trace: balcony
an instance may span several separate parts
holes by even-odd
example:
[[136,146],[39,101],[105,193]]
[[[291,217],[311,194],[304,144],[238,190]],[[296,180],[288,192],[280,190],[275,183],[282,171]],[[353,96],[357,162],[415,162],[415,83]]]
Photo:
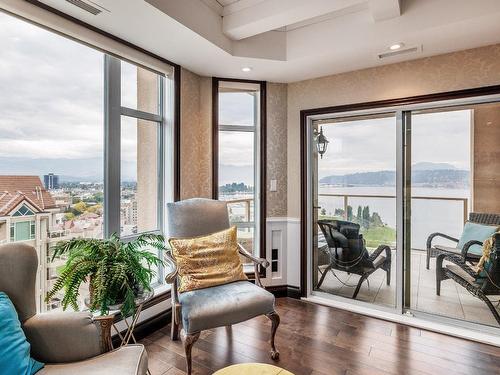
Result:
[[[426,270],[426,242],[428,235],[436,231],[446,233],[458,238],[467,219],[469,208],[469,199],[462,197],[436,196],[413,196],[412,205],[410,276],[411,309],[430,312],[458,319],[492,325],[496,325],[495,320],[484,303],[472,296],[458,284],[443,282],[440,296],[435,295],[436,275],[435,258],[431,259],[430,268]],[[329,218],[334,217],[345,220],[357,221],[356,210],[358,206],[370,208],[370,212],[386,212],[381,215],[382,227],[368,228],[361,223],[361,231],[366,241],[366,246],[370,252],[380,244],[387,244],[392,248],[391,285],[386,286],[386,273],[378,270],[369,277],[369,284],[364,282],[356,299],[363,301],[393,308],[396,300],[396,266],[397,262],[396,241],[396,197],[389,195],[338,194],[318,193],[319,218]],[[359,276],[335,270],[327,275],[320,290],[335,295],[351,298]],[[323,237],[318,228],[318,245],[320,253],[327,247]],[[326,265],[319,262],[318,277],[320,277]],[[440,240],[440,244],[453,246],[457,244],[446,240]]]

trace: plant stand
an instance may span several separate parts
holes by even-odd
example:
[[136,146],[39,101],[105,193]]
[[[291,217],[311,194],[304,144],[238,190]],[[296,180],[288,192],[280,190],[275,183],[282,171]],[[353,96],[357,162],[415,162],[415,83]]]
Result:
[[[135,313],[130,317],[122,319],[126,323],[127,329],[123,335],[117,327],[115,322],[111,325],[118,335],[121,341],[120,345],[117,347],[121,347],[129,344],[131,338],[133,343],[138,343],[134,335],[134,331],[139,318],[142,311],[143,307],[145,301],[137,305]],[[129,324],[129,319],[131,320]]]
[[[146,292],[139,296],[135,299],[136,309],[133,315],[129,317],[122,317],[122,321],[126,324],[126,331],[122,334],[118,328],[116,324],[120,322],[114,320],[112,326],[118,335],[121,341],[119,347],[121,347],[129,344],[130,340],[136,345],[137,341],[134,335],[134,331],[143,309],[145,303],[151,299],[154,295],[154,290]],[[120,312],[121,305],[117,305],[111,307],[110,315],[117,316]]]
[[[110,311],[108,316],[95,316],[95,319],[104,320],[111,322],[111,326],[116,332],[120,340],[119,348],[129,344],[130,340],[137,345],[137,341],[134,335],[134,331],[138,322],[145,303],[154,297],[154,290],[151,291],[143,293],[142,295],[135,299],[136,309],[133,315],[129,317],[122,317],[122,320],[117,321],[116,318],[120,313],[121,305],[110,306]],[[127,328],[123,334],[117,326],[117,324],[122,321],[125,322]],[[109,345],[112,351],[115,348],[111,339],[112,333],[110,329]],[[148,368],[148,374],[151,374],[149,370]],[[85,302],[88,306],[88,301]]]

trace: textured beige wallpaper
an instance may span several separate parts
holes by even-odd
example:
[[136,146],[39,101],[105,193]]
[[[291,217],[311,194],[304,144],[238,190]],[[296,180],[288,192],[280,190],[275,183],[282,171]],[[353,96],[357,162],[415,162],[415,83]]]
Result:
[[[286,109],[287,101],[287,85],[279,83],[268,83],[267,86],[267,217],[286,217],[287,213],[287,171],[286,167],[287,159],[287,113]],[[273,179],[277,181],[277,191],[273,192],[270,191],[270,181]]]
[[[211,197],[211,162],[212,93],[211,78],[199,76],[183,68],[181,74],[181,200],[193,197]],[[287,208],[287,172],[286,167],[287,151],[287,128],[286,117],[287,89],[286,84],[274,83],[267,83],[267,110],[268,114],[267,123],[267,217],[279,217],[286,216]],[[270,179],[277,179],[277,192],[269,192]]]
[[185,199],[195,197],[211,197],[211,79],[206,77],[201,77],[183,68],[181,74],[181,199]]
[[396,98],[500,84],[500,44],[426,58],[335,75],[288,84],[288,169],[287,173],[288,181],[288,216],[299,218],[300,211],[300,110],[328,106]]

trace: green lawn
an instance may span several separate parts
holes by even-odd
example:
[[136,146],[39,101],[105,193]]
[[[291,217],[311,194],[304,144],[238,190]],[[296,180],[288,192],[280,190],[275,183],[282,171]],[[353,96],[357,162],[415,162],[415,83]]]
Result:
[[391,245],[395,243],[396,239],[396,229],[386,226],[381,227],[376,227],[370,228],[362,232],[364,237],[366,241],[366,246],[371,248],[375,248],[382,244]]

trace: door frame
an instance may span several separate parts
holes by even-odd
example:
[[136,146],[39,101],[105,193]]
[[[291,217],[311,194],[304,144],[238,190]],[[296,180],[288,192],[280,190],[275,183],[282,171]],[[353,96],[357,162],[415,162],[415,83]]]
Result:
[[309,175],[308,156],[310,144],[309,129],[313,117],[324,116],[334,114],[338,115],[342,113],[355,114],[356,111],[377,110],[382,110],[390,112],[394,112],[401,111],[401,107],[410,107],[425,104],[425,108],[456,105],[465,99],[474,98],[474,104],[486,103],[492,100],[491,95],[500,95],[500,85],[482,87],[437,93],[384,100],[349,104],[334,106],[300,110],[300,153],[301,157],[300,170],[301,185],[300,194],[301,227],[300,232],[300,295],[305,298],[308,294],[307,290],[308,260],[308,207]]

